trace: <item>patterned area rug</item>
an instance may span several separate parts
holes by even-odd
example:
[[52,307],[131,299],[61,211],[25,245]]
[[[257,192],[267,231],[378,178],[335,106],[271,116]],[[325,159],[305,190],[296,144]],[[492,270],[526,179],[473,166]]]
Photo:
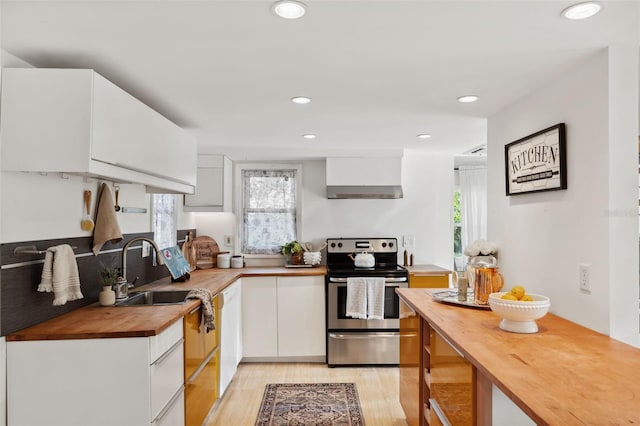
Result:
[[306,425],[363,426],[365,423],[362,413],[355,383],[326,383],[296,384],[289,383],[285,384],[267,384],[256,423],[256,426],[299,426]]

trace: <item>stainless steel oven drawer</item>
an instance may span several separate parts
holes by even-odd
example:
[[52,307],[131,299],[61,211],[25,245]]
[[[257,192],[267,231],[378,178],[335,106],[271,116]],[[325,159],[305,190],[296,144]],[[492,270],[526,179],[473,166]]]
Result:
[[395,365],[399,364],[399,332],[328,332],[328,353],[327,362],[329,366],[342,365],[376,364],[383,365],[388,364]]

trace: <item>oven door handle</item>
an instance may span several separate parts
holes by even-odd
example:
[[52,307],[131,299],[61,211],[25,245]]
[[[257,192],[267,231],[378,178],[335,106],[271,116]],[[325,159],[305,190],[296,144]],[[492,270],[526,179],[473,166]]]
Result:
[[[384,288],[404,288],[408,287],[408,283],[406,282],[385,282]],[[335,287],[346,288],[348,283],[344,282],[340,282],[338,283],[332,283]]]
[[[371,339],[371,334],[365,333],[356,333],[346,334],[328,333],[329,337],[334,339],[355,340],[361,339],[359,340]],[[375,332],[375,338],[379,337],[398,338],[398,332],[383,333],[385,332]]]
[[[385,278],[385,285],[387,284],[400,283],[407,282],[407,278],[405,277],[395,277],[391,278]],[[332,277],[328,277],[330,282],[339,283],[345,283],[347,282],[347,278]]]

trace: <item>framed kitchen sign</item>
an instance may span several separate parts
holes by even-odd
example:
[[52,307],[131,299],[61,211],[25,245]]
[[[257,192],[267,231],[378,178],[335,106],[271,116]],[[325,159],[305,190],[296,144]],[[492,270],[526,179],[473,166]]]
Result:
[[505,162],[506,196],[534,192],[567,189],[566,162],[566,136],[564,123],[560,123],[505,145]]

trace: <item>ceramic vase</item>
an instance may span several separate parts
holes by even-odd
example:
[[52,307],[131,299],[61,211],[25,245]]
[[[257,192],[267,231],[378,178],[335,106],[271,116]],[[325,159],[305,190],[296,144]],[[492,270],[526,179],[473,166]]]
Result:
[[115,293],[111,286],[103,286],[103,288],[99,295],[99,304],[103,306],[110,306],[114,304],[116,299]]

